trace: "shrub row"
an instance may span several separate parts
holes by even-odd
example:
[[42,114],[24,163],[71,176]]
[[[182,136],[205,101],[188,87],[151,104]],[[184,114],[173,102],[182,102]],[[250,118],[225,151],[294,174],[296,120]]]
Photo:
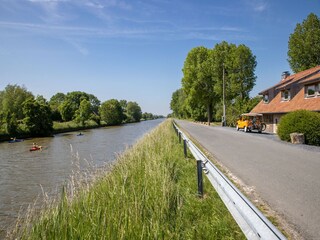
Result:
[[290,134],[295,132],[299,133],[303,133],[305,137],[305,144],[320,146],[320,113],[303,110],[300,110],[289,113],[282,117],[278,127],[278,135],[280,139],[286,141],[290,141]]

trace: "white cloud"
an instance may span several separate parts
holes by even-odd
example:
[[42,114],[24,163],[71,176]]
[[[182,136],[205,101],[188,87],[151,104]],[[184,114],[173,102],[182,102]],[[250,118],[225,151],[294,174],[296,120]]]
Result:
[[254,9],[255,11],[260,12],[261,12],[267,9],[267,3],[260,3],[260,4],[255,6]]
[[63,38],[64,42],[65,41],[71,45],[79,52],[83,55],[85,55],[85,56],[89,54],[89,50],[82,45],[78,42],[75,40],[71,38]]
[[267,10],[268,6],[268,3],[264,0],[245,0],[245,3],[249,6],[256,12],[262,12],[266,10]]
[[86,6],[94,8],[101,9],[105,8],[105,6],[99,3],[94,3],[89,1],[85,3]]
[[33,33],[33,34],[49,36],[56,38],[60,38],[69,43],[83,54],[88,54],[88,50],[81,46],[77,40],[81,39],[100,38],[125,38],[148,39],[170,40],[193,39],[208,39],[215,40],[219,39],[223,36],[229,39],[251,39],[245,30],[241,28],[225,26],[219,27],[184,27],[170,26],[166,25],[157,27],[152,26],[148,27],[142,24],[141,26],[136,28],[116,27],[84,27],[59,25],[45,24],[19,23],[20,22],[6,22],[0,21],[0,29],[3,28],[19,30]]

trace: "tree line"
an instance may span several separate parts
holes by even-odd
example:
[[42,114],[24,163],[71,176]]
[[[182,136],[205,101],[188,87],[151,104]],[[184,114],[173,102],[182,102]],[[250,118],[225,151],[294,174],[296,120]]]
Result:
[[[189,118],[200,121],[221,121],[230,125],[234,124],[238,115],[244,112],[249,112],[257,104],[261,101],[261,96],[250,98],[249,94],[256,82],[255,69],[257,64],[256,58],[248,47],[243,44],[237,45],[224,41],[215,45],[213,49],[209,49],[201,46],[193,48],[188,54],[184,63],[183,70],[182,87],[173,93],[170,105],[174,117],[183,118]],[[293,72],[296,73],[320,65],[320,18],[315,14],[311,12],[302,23],[298,23],[293,33],[289,36],[288,47],[288,62]],[[225,114],[226,119],[222,119]]]
[[93,121],[99,125],[117,125],[122,123],[137,122],[141,120],[146,120],[158,118],[163,116],[154,115],[151,113],[142,113],[141,108],[136,102],[124,100],[111,99],[101,103],[99,99],[94,95],[79,91],[70,92],[66,94],[62,93],[58,93],[51,97],[48,102],[43,96],[35,96],[23,86],[13,85],[8,84],[0,94],[0,133],[15,136],[21,134],[28,134],[34,136],[47,136],[53,134],[53,121],[62,122],[67,122],[71,121],[75,122],[81,126],[85,126],[89,121]]
[[211,49],[206,48],[202,46],[193,48],[188,54],[185,60],[183,68],[182,88],[175,91],[172,95],[170,106],[173,111],[173,116],[181,118],[190,118],[199,121],[221,121],[223,116],[223,111],[224,105],[226,110],[225,114],[227,123],[231,123],[235,120],[234,117],[246,111],[259,101],[260,97],[250,99],[249,94],[255,84],[256,78],[254,73],[256,65],[256,58],[248,47],[243,44],[237,45],[223,41]]

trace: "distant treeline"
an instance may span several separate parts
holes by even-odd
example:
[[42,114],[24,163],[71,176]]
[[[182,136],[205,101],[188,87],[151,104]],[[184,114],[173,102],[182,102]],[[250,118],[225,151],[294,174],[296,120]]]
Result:
[[137,122],[141,120],[147,120],[159,118],[164,116],[158,116],[151,113],[142,113],[141,108],[138,103],[125,100],[121,100],[111,99],[101,103],[99,99],[94,95],[79,91],[70,92],[66,94],[62,93],[58,93],[51,97],[48,102],[43,96],[35,96],[24,87],[9,84],[3,91],[0,91],[0,134],[14,136],[18,135],[45,136],[51,135],[53,131],[53,122],[74,122],[81,126],[85,127],[88,123],[93,121],[98,125],[117,125],[122,123]]

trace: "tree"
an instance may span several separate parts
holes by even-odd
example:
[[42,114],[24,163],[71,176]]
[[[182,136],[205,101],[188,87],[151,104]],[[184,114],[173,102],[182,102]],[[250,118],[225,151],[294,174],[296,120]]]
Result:
[[172,98],[170,103],[170,107],[173,112],[174,117],[183,118],[187,116],[186,101],[186,96],[182,88],[181,88],[177,90],[172,94]]
[[25,115],[24,122],[27,128],[30,133],[31,134],[35,136],[47,136],[51,134],[53,129],[53,123],[51,119],[51,110],[48,104],[49,103],[43,102],[40,98],[41,102],[36,99],[32,99],[30,98],[24,102],[22,107],[24,115]]
[[87,121],[90,118],[91,112],[92,111],[90,102],[88,100],[84,99],[81,102],[78,110],[76,110],[75,114],[75,118],[76,122],[82,123],[80,124],[83,125],[84,125],[86,120]]
[[74,114],[73,109],[74,111],[73,104],[71,101],[72,100],[67,99],[59,106],[59,110],[63,121],[71,121],[73,118]]
[[229,85],[226,96],[230,102],[235,102],[238,106],[237,108],[241,113],[247,101],[249,101],[249,94],[252,89],[255,85],[256,77],[254,73],[257,63],[256,62],[256,58],[248,47],[242,44],[232,49],[230,54],[231,58],[231,66],[227,65],[226,74],[226,81]]
[[[222,43],[216,44],[213,50],[213,74],[215,79],[217,79],[214,89],[217,97],[217,101],[215,105],[216,113],[216,119],[220,119],[223,114],[223,104],[225,104],[226,108],[226,119],[227,124],[232,125],[236,116],[244,111],[244,107],[249,100],[250,99],[249,94],[255,84],[256,77],[254,73],[256,65],[256,58],[248,47],[242,44],[238,46],[223,41]],[[224,94],[225,102],[223,103],[223,96]],[[223,86],[225,90],[223,93]]]
[[290,35],[288,45],[288,61],[292,70],[296,73],[316,66],[320,64],[320,20],[316,14],[312,13],[301,23],[303,24],[298,23],[293,33]]
[[[97,115],[99,110],[100,102],[94,95],[79,91],[68,92],[62,104],[60,104],[59,108],[61,116],[64,121],[69,121],[76,118],[76,111],[79,109],[81,101],[85,99],[85,100],[89,101],[90,105],[90,112],[94,114],[95,115]],[[92,117],[95,121],[97,120],[96,116],[91,115]]]
[[127,115],[126,113],[127,109],[126,111],[127,107],[127,100],[120,100],[119,102],[121,106],[123,114],[123,121],[126,121]]
[[105,121],[108,125],[117,125],[122,123],[123,119],[123,115],[122,108],[118,100],[114,99],[110,99],[110,100],[103,102],[100,107],[99,111],[101,118],[101,120]]
[[60,113],[60,106],[64,101],[66,97],[67,96],[63,93],[57,93],[51,97],[49,101],[49,105],[51,109],[52,113],[52,119],[55,121],[61,121],[62,119],[62,117]]
[[[216,120],[221,119],[224,104],[228,107],[227,112],[230,112],[227,117],[242,111],[247,101],[249,101],[249,93],[255,84],[256,77],[254,73],[256,65],[256,59],[249,48],[242,44],[238,46],[234,44],[230,44],[224,41],[215,45],[214,49],[209,49],[202,47],[193,48],[188,54],[183,66],[182,90],[178,90],[172,94],[171,108],[175,116],[184,117],[190,117],[196,120],[203,121],[206,117],[210,125],[214,110]],[[230,117],[228,121],[233,121]]]
[[10,84],[6,86],[5,90],[0,92],[0,112],[2,112],[5,116],[8,112],[10,116],[14,113],[16,120],[20,120],[24,118],[24,115],[21,107],[24,101],[28,99],[29,98],[34,98],[33,94],[26,89],[25,87],[21,87],[17,85],[10,85]]
[[87,94],[88,98],[87,100],[90,102],[90,106],[92,107],[90,107],[92,114],[93,112],[96,116],[98,114],[100,105],[101,103],[99,99],[95,96],[92,94]]
[[196,47],[191,50],[188,54],[186,59],[184,63],[183,72],[182,84],[183,90],[187,96],[187,103],[189,104],[192,102],[199,104],[206,107],[207,111],[208,125],[212,119],[213,103],[216,99],[216,95],[214,91],[215,80],[212,74],[212,60],[211,50],[204,47]]
[[140,106],[135,102],[128,102],[127,105],[126,109],[127,119],[128,122],[139,122],[142,116],[142,112]]
[[14,136],[18,133],[18,123],[16,118],[15,113],[6,112],[5,116],[6,128],[7,129],[5,129],[8,134]]

